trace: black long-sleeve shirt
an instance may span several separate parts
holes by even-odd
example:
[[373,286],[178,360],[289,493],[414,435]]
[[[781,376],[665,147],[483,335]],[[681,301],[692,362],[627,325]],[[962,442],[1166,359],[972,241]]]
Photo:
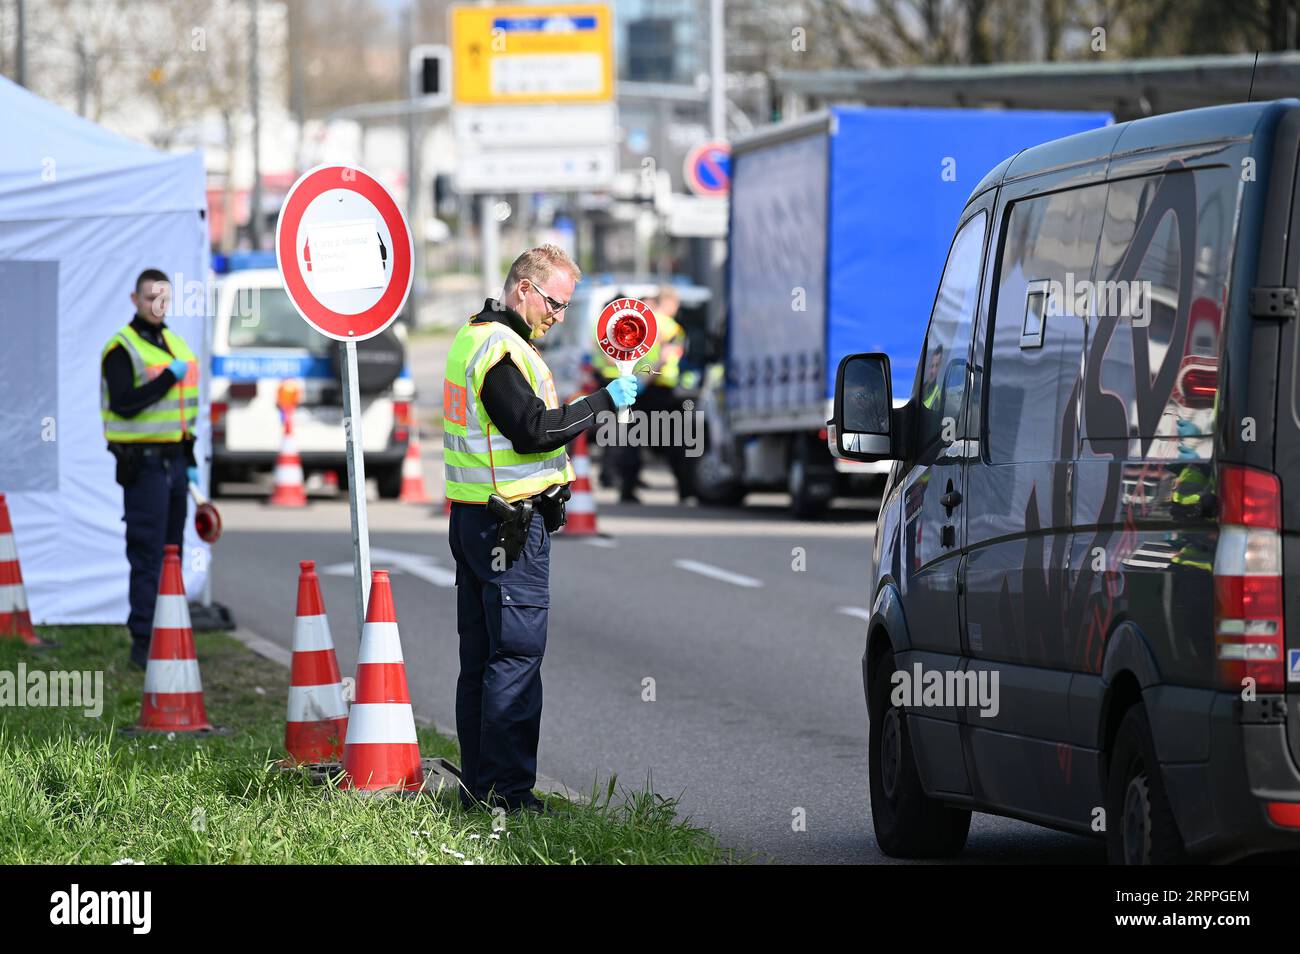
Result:
[[[615,404],[609,392],[603,389],[571,403],[553,409],[547,408],[544,401],[534,393],[522,369],[512,360],[500,360],[486,374],[480,398],[493,423],[519,453],[539,453],[562,447],[583,431],[598,424],[597,415],[603,411],[615,411]],[[488,298],[482,311],[471,320],[475,322],[501,321],[527,341],[531,332],[525,319],[511,308]]]
[[[109,407],[112,412],[126,418],[132,418],[158,401],[176,384],[178,378],[169,370],[165,370],[155,378],[137,387],[134,382],[134,372],[130,357],[120,345],[111,349],[103,358],[101,370],[108,393]],[[131,327],[153,345],[171,353],[162,332],[164,324],[154,325],[136,315],[132,318]],[[187,461],[194,466],[193,437],[183,440]]]

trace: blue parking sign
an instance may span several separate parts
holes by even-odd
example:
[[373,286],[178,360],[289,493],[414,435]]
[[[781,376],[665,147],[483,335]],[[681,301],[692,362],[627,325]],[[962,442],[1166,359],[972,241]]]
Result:
[[1300,682],[1300,650],[1294,649],[1288,650],[1288,682]]

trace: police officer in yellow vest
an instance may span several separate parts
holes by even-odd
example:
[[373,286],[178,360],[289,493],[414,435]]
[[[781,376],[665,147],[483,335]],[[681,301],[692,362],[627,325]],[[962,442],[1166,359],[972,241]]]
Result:
[[541,801],[533,794],[542,701],[540,666],[547,639],[550,533],[563,523],[563,500],[575,475],[564,446],[581,432],[598,424],[597,416],[634,403],[638,384],[634,376],[617,377],[607,388],[561,406],[548,367],[532,343],[563,317],[581,273],[563,249],[547,245],[524,252],[511,266],[501,300],[487,299],[482,310],[458,330],[447,359],[443,393],[446,496],[452,501],[448,537],[456,563],[460,665],[455,716],[462,758],[462,801],[468,806],[478,801],[513,809],[543,810]]
[[117,482],[123,486],[127,557],[131,566],[128,627],[132,641],[130,660],[139,668],[146,667],[165,544],[181,545],[187,509],[187,482],[198,480],[193,446],[199,399],[197,359],[184,340],[164,325],[171,289],[168,277],[157,269],[142,271],[130,296],[137,313],[107,342],[101,353],[101,413],[105,436],[117,462]]

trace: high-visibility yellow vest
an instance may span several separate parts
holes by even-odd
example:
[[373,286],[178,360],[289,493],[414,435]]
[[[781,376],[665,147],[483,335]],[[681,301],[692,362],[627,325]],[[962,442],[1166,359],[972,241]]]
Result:
[[551,409],[560,407],[551,373],[537,349],[502,322],[489,321],[462,325],[453,343],[447,359],[444,386],[444,459],[447,499],[469,503],[485,503],[493,492],[510,502],[534,495],[554,485],[573,481],[575,476],[564,447],[540,453],[518,453],[490,419],[479,398],[488,371],[499,361],[512,359],[525,375],[534,393]]
[[132,417],[119,416],[110,409],[107,382],[101,379],[101,414],[105,436],[108,441],[128,443],[145,442],[157,443],[178,442],[193,434],[199,407],[199,372],[197,359],[182,338],[167,328],[162,329],[163,338],[171,353],[150,343],[128,324],[111,338],[101,352],[101,362],[114,347],[122,347],[130,359],[133,371],[134,386],[139,387],[156,378],[175,360],[187,361],[188,368],[184,379],[174,385],[155,403]]

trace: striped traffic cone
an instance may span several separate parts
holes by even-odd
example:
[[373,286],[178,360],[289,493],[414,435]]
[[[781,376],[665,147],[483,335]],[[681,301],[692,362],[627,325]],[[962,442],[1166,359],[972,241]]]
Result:
[[314,561],[300,561],[300,569],[285,739],[285,748],[290,760],[297,763],[337,762],[341,757],[347,729],[347,712],[339,668],[323,603]]
[[402,482],[399,500],[403,503],[426,504],[430,502],[424,479],[419,446],[418,427],[412,426],[408,448],[402,464]]
[[36,635],[30,616],[15,538],[5,496],[0,493],[0,639],[20,639],[30,646],[38,647],[48,645]]
[[269,503],[274,506],[301,507],[307,505],[302,464],[293,431],[293,408],[283,408],[283,432],[282,445],[276,461],[274,473],[274,488]]
[[392,790],[417,790],[423,785],[423,774],[388,571],[374,570],[358,661],[355,700],[350,710],[340,787],[365,792]]
[[595,499],[590,482],[590,465],[587,447],[587,431],[579,432],[574,444],[573,463],[575,478],[571,486],[571,497],[566,506],[567,519],[562,530],[563,536],[575,536],[598,535]]
[[149,657],[144,679],[144,689],[140,720],[135,729],[144,731],[185,732],[213,730],[206,713],[187,600],[184,589],[179,545],[167,544],[165,550],[159,593],[156,604]]

